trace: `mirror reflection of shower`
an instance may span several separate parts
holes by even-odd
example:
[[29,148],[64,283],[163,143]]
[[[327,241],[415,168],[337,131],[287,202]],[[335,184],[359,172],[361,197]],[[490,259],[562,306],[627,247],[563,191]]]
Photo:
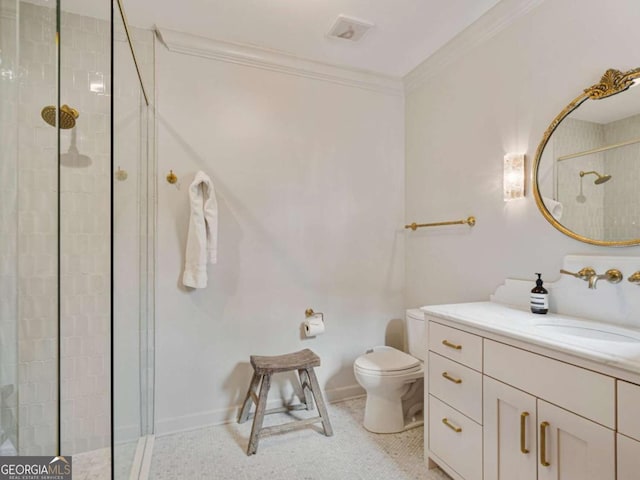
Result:
[[597,178],[593,181],[595,185],[599,185],[604,183],[608,181],[612,178],[611,175],[604,174],[602,175],[595,171],[587,171],[589,172],[580,171],[579,174],[582,179],[585,175],[587,175],[591,174],[596,175]]

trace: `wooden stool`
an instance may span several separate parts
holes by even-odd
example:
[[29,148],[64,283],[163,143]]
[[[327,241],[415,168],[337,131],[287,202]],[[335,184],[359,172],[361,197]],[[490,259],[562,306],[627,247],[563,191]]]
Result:
[[[333,432],[317,378],[313,368],[320,365],[320,358],[308,348],[297,352],[278,356],[250,356],[250,362],[254,370],[253,376],[245,399],[238,418],[238,423],[245,423],[250,417],[251,402],[255,403],[256,407],[251,434],[247,451],[247,456],[256,453],[260,438],[271,433],[280,433],[300,428],[315,423],[322,422],[325,436],[332,436]],[[299,404],[266,410],[267,398],[271,383],[271,375],[275,373],[287,372],[297,369],[303,393],[303,403]],[[280,425],[262,428],[264,416],[268,414],[284,412],[295,410],[313,410],[313,395],[320,415],[307,419],[294,421]],[[260,392],[258,396],[257,391],[260,385]]]

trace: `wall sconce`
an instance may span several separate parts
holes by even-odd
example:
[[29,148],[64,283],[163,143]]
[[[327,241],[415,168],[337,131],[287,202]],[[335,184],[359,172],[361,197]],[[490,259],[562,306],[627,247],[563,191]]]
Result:
[[524,198],[525,182],[525,154],[515,154],[511,153],[504,156],[504,182],[503,186],[504,194],[504,200],[508,201],[516,199]]

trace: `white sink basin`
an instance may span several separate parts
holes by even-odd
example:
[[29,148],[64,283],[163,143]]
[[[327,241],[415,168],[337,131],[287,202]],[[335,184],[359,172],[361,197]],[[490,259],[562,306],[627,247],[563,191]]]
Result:
[[631,336],[633,333],[628,334],[624,333],[617,333],[613,331],[595,328],[591,328],[582,326],[555,324],[537,324],[536,328],[547,330],[556,334],[566,335],[576,337],[587,338],[592,340],[596,340],[612,342],[637,343],[640,343],[640,336]]

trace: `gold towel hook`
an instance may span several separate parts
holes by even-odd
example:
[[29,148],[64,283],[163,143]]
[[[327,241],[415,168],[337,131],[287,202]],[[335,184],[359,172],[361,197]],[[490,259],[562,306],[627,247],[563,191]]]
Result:
[[178,178],[172,170],[171,169],[168,175],[167,173],[166,179],[169,184],[173,184],[177,183],[178,179]]
[[115,176],[116,180],[120,181],[124,181],[128,178],[128,174],[126,170],[122,170],[120,166],[119,165],[117,171],[116,169]]

